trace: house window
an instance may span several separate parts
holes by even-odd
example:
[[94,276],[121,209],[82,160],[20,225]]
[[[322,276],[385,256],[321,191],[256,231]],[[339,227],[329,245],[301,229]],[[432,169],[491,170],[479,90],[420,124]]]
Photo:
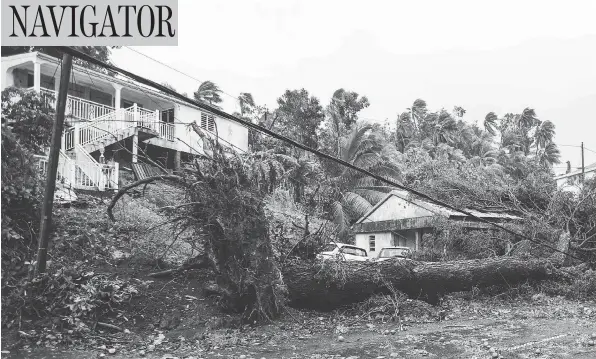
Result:
[[214,116],[206,113],[201,113],[201,127],[206,130],[210,132],[215,132],[215,120]]
[[164,110],[161,113],[161,118],[162,122],[169,123],[174,123],[174,108],[170,108],[172,109]]
[[109,94],[104,92],[93,89],[90,90],[89,99],[90,101],[102,104],[107,106],[111,106],[112,102],[112,95]]
[[69,82],[68,93],[69,95],[80,98],[85,99],[85,87],[71,82],[70,84]]
[[376,236],[373,235],[369,236],[369,250],[370,252],[374,252],[375,250],[375,237]]

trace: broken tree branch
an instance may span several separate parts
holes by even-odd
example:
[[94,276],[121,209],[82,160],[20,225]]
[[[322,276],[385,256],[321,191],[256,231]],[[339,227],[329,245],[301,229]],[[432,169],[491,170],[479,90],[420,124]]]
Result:
[[115,222],[115,218],[113,214],[113,209],[116,204],[121,197],[131,189],[144,184],[153,182],[157,180],[169,180],[180,183],[185,183],[184,178],[174,175],[158,175],[156,176],[147,177],[141,180],[132,183],[120,188],[116,194],[112,199],[107,209],[108,216],[111,220]]

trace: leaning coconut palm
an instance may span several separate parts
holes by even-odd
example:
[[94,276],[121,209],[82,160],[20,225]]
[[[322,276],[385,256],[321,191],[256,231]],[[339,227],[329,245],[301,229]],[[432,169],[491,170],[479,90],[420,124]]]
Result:
[[543,149],[538,152],[537,159],[539,164],[545,167],[550,167],[554,164],[560,163],[560,151],[555,143],[547,143]]
[[522,112],[522,114],[518,116],[518,126],[523,127],[529,128],[535,126],[539,121],[536,114],[535,110],[530,108],[525,108]]
[[[391,189],[384,184],[358,172],[345,168],[329,179],[328,183],[330,188],[336,188],[335,194],[331,199],[329,210],[331,216],[337,227],[338,233],[341,235],[346,233],[351,223],[363,215]],[[389,160],[389,156],[383,153],[383,149],[387,146],[391,147],[395,151],[394,147],[387,143],[383,143],[382,139],[374,134],[374,127],[370,125],[361,125],[354,128],[348,136],[342,139],[340,149],[340,158],[345,161],[374,173],[396,181],[400,179],[400,172],[395,163]]]
[[489,112],[485,117],[484,122],[484,127],[487,132],[494,136],[496,134],[498,127],[498,119],[497,115],[493,112]]
[[253,110],[255,106],[255,102],[253,97],[251,93],[247,93],[245,92],[240,94],[238,97],[240,107],[241,115],[244,116],[251,113]]
[[552,142],[555,134],[555,126],[552,122],[547,120],[543,122],[537,127],[534,135],[536,147],[536,151],[537,155],[540,148],[545,148],[548,144]]
[[436,116],[432,116],[433,120],[434,127],[432,131],[432,138],[435,145],[437,145],[440,143],[452,143],[453,139],[453,134],[457,129],[457,124],[454,118],[447,111],[443,111]]
[[218,104],[223,101],[220,95],[222,91],[214,82],[210,81],[204,81],[199,87],[197,91],[194,94],[194,98],[198,101],[204,102],[219,107]]
[[416,128],[420,129],[420,124],[427,112],[427,104],[424,100],[420,99],[416,99],[413,104],[412,107],[408,108],[409,113],[410,111],[411,118]]

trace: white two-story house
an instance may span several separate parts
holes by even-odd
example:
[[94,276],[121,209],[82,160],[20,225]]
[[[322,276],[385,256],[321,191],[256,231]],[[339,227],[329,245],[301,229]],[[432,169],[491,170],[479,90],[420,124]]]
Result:
[[[62,139],[61,155],[59,163],[59,177],[68,181],[75,188],[103,190],[119,188],[119,168],[130,166],[148,157],[168,168],[174,169],[187,157],[202,153],[203,145],[199,136],[188,125],[194,121],[208,134],[217,134],[222,141],[241,151],[248,151],[248,129],[242,124],[218,117],[204,109],[188,104],[168,95],[118,75],[105,74],[73,64],[69,85],[66,115],[66,124]],[[2,57],[2,90],[12,86],[51,95],[55,98],[59,87],[60,73],[60,60],[40,52],[32,52]]]

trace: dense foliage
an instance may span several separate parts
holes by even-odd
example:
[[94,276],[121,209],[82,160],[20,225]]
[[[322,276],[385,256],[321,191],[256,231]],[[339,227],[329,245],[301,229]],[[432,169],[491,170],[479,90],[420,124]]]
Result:
[[34,92],[26,92],[13,88],[8,88],[2,92],[2,242],[2,251],[3,269],[5,263],[24,261],[26,256],[25,248],[29,247],[37,231],[39,211],[39,207],[43,190],[41,184],[35,154],[40,154],[49,144],[54,111],[52,107],[47,105],[47,97],[41,97]]

